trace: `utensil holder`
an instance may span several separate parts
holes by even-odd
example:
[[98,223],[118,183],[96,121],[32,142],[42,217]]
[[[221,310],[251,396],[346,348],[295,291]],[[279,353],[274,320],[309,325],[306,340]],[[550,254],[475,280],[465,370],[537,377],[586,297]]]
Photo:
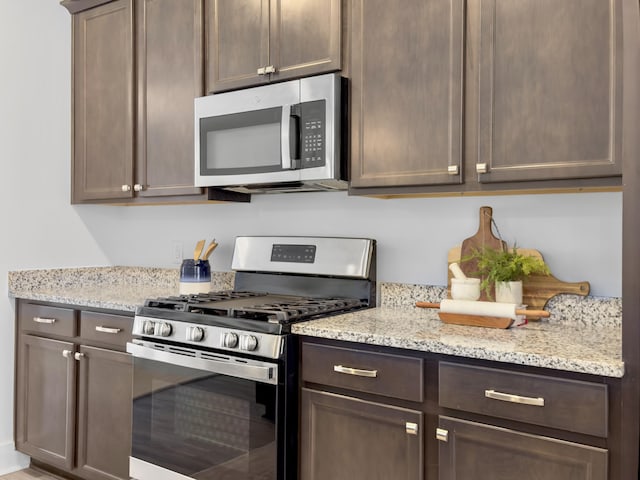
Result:
[[180,274],[179,293],[188,295],[202,293],[207,293],[211,291],[211,268],[208,260],[202,260],[184,259],[181,265]]

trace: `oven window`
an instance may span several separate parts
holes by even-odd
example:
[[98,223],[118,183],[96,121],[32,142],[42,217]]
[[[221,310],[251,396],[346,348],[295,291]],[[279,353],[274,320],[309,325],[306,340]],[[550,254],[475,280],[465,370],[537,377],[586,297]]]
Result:
[[275,480],[277,459],[276,446],[276,416],[277,386],[168,364],[140,358],[134,358],[134,388],[132,457],[196,479],[257,480]]

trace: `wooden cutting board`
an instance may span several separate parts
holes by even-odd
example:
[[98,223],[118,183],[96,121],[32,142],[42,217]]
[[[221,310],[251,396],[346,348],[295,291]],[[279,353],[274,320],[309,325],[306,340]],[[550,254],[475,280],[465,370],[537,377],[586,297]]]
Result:
[[[546,276],[541,276],[537,275],[529,277],[523,281],[523,303],[530,309],[544,309],[548,301],[556,295],[565,293],[585,296],[589,294],[590,290],[590,286],[589,282],[562,282],[552,275]],[[461,245],[448,250],[448,265],[454,262],[459,262],[461,257]],[[542,254],[538,251],[533,249],[516,249],[520,253],[538,257],[544,261]],[[448,296],[450,299],[450,291],[452,274],[448,269]]]
[[[461,259],[470,257],[474,252],[483,250],[485,248],[490,248],[496,250],[501,250],[506,248],[506,242],[501,240],[493,234],[492,225],[492,207],[484,206],[479,209],[479,223],[478,230],[475,235],[466,239],[462,242],[460,256],[454,261],[458,262],[463,272],[468,276],[477,276],[477,260],[471,260],[461,261]],[[481,294],[480,300],[490,300],[484,290]],[[492,286],[491,291],[491,296],[494,297],[494,289]]]

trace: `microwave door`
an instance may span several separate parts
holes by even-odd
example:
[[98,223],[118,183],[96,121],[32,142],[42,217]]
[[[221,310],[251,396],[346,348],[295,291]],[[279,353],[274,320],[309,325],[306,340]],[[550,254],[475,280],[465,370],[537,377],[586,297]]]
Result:
[[297,137],[298,123],[295,117],[291,117],[294,105],[280,106],[201,119],[199,123],[199,170],[209,186],[242,184],[263,182],[271,176],[287,174],[292,175],[296,167],[296,157],[299,150]]

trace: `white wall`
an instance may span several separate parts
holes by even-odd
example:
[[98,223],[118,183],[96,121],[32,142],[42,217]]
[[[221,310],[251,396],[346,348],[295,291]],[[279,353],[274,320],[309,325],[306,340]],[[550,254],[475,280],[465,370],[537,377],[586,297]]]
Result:
[[[221,245],[212,258],[214,270],[229,270],[233,236],[247,234],[335,235],[372,237],[378,239],[378,280],[441,285],[445,283],[447,250],[476,232],[479,206],[490,205],[505,240],[542,251],[555,276],[566,281],[591,281],[593,295],[621,296],[621,193],[386,200],[350,197],[343,193],[297,194],[255,197],[250,204],[149,207],[69,206],[70,172],[70,16],[56,0],[0,1],[0,207],[4,227],[0,242],[0,288],[6,293],[6,271],[16,269],[100,265],[172,266],[173,242],[181,243],[187,256],[198,239],[216,237]],[[21,459],[12,453],[13,305],[5,295],[0,295],[0,324],[5,334],[0,337],[0,474],[16,468]]]

